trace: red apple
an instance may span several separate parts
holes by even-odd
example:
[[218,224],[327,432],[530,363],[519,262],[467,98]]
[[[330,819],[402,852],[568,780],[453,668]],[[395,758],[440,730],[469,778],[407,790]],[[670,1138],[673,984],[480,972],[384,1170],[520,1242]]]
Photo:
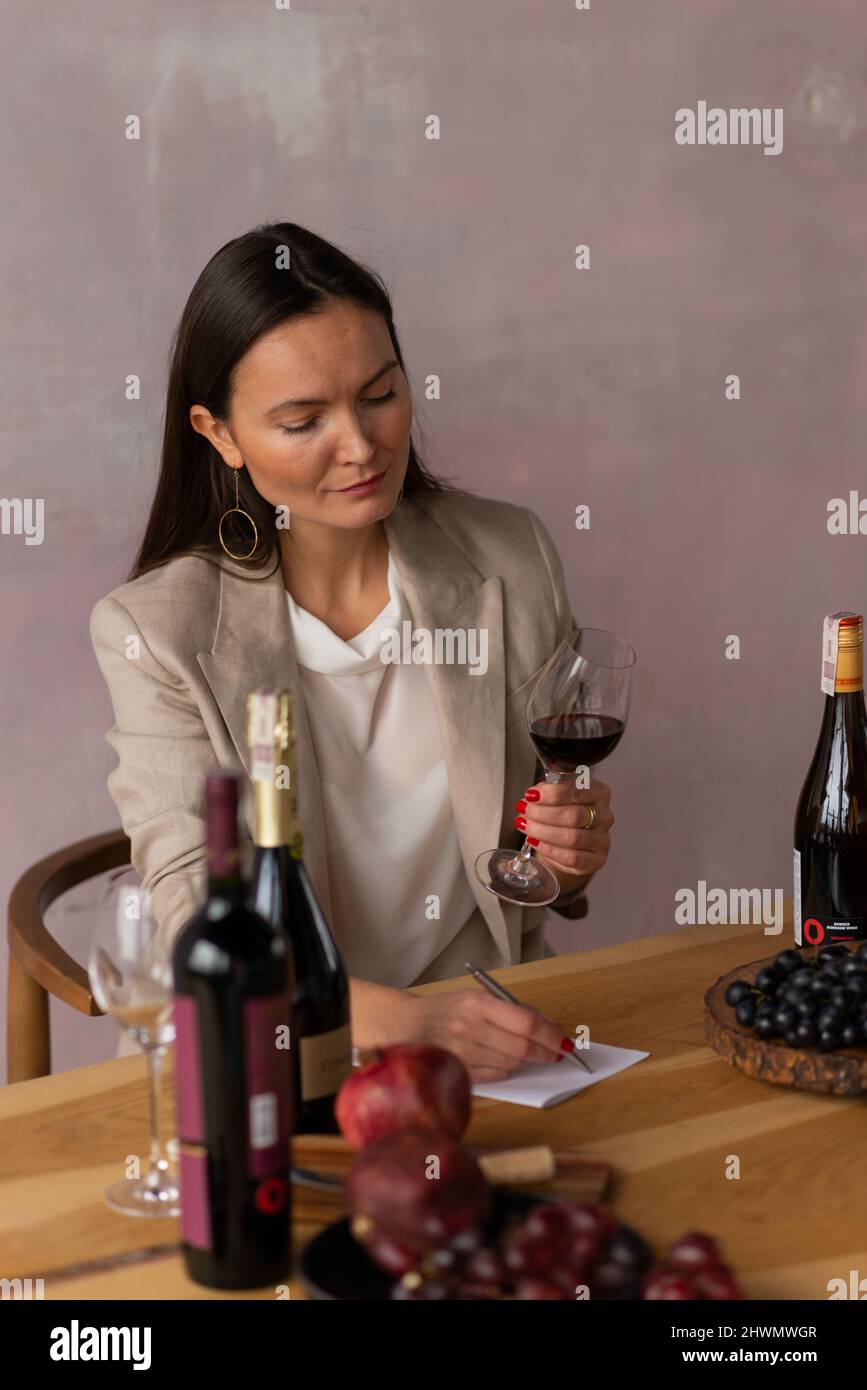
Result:
[[416,1044],[396,1044],[371,1052],[369,1061],[351,1072],[342,1085],[336,1098],[335,1113],[341,1131],[352,1148],[361,1149],[370,1141],[405,1128],[437,1130],[457,1139],[463,1134],[469,1122],[471,1106],[471,1082],[466,1068],[456,1055],[439,1047]]
[[403,1249],[421,1254],[449,1246],[463,1233],[482,1226],[489,1216],[490,1190],[476,1159],[444,1132],[427,1129],[403,1129],[369,1142],[354,1161],[347,1178],[345,1190],[354,1235],[376,1261],[378,1241],[389,1240]]

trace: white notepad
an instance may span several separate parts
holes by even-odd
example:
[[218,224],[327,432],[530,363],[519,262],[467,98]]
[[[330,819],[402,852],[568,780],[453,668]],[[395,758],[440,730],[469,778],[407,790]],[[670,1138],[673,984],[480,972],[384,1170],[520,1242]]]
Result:
[[581,1055],[592,1069],[590,1074],[567,1059],[560,1063],[526,1063],[511,1077],[503,1081],[474,1084],[472,1090],[473,1095],[536,1108],[549,1108],[650,1056],[648,1052],[625,1049],[593,1042],[588,1049],[581,1049]]

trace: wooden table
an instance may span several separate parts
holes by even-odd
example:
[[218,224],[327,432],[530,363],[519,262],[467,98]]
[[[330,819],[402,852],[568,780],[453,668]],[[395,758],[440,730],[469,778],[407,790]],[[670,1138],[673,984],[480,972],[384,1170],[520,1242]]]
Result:
[[[585,1023],[599,1041],[651,1051],[648,1060],[547,1112],[476,1099],[469,1137],[473,1143],[512,1146],[543,1142],[573,1148],[610,1162],[615,1170],[611,1198],[619,1214],[659,1245],[692,1228],[717,1233],[750,1298],[827,1299],[827,1280],[867,1272],[867,1112],[863,1103],[794,1092],[745,1078],[710,1051],[704,1042],[702,997],[706,986],[735,965],[770,954],[789,937],[764,937],[756,927],[687,927],[665,935],[496,972],[514,992],[563,1024],[566,1031]],[[147,1151],[147,1095],[144,1058],[134,1056],[0,1089],[0,1276],[43,1277],[45,1298],[128,1299],[274,1298],[273,1289],[240,1295],[208,1291],[187,1280],[179,1254],[159,1252],[130,1264],[123,1256],[179,1240],[176,1221],[146,1222],[114,1213],[104,1204],[103,1190],[121,1175],[124,1156]],[[168,1133],[173,1133],[173,1098],[167,1084],[164,1100]],[[426,995],[466,984],[459,979],[421,988]],[[740,1179],[725,1177],[732,1154],[740,1160]],[[315,1226],[298,1226],[296,1249],[313,1234]],[[291,1298],[305,1297],[293,1280]]]

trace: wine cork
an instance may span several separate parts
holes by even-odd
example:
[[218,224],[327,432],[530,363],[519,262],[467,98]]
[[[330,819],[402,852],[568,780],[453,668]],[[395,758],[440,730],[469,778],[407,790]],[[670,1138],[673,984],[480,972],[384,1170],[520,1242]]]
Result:
[[549,1146],[536,1146],[526,1148],[500,1151],[479,1156],[478,1162],[487,1180],[494,1186],[507,1184],[544,1182],[555,1178],[556,1166],[553,1151]]

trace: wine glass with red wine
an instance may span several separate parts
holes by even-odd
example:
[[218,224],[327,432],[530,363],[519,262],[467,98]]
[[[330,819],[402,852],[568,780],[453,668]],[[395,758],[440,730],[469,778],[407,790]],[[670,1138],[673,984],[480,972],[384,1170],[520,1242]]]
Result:
[[[528,699],[527,715],[530,737],[545,768],[545,781],[555,783],[572,777],[579,786],[589,784],[590,770],[613,752],[622,737],[628,716],[636,655],[631,646],[613,634],[600,629],[582,628],[563,641],[544,667]],[[526,838],[520,852],[500,848],[483,852],[476,860],[476,875],[487,889],[506,901],[541,907],[555,900],[561,889],[554,871],[532,855],[532,847]]]

